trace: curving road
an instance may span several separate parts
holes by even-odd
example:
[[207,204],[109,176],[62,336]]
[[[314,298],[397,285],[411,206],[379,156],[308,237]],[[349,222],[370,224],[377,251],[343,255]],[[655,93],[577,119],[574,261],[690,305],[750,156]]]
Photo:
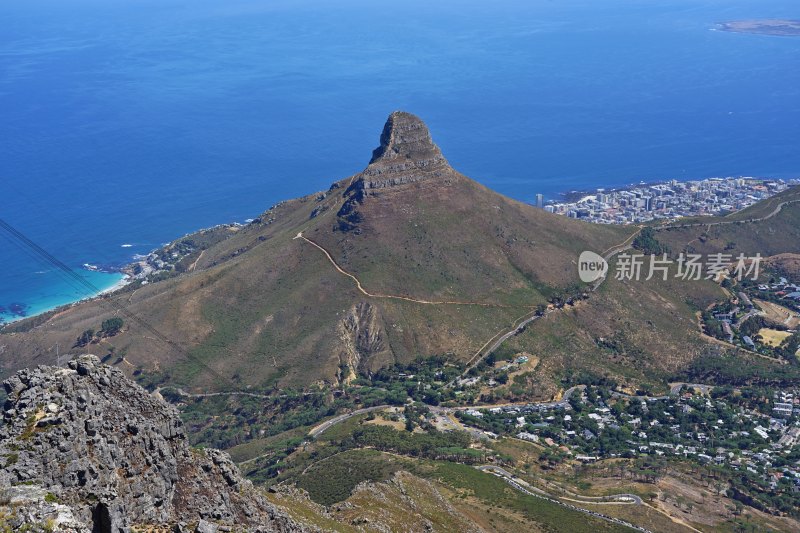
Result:
[[389,408],[389,405],[380,405],[356,410],[344,414],[338,415],[320,424],[309,430],[308,437],[315,438],[331,427],[344,421],[354,416],[384,409]]
[[[635,525],[629,522],[594,511],[563,502],[551,496],[545,492],[537,488],[532,486],[523,480],[518,478],[511,473],[500,467],[490,465],[476,466],[477,469],[494,475],[501,478],[507,483],[518,491],[531,496],[544,499],[550,502],[572,510],[576,511],[645,533],[653,533],[649,530]],[[638,496],[631,494],[621,494],[612,496],[619,499],[619,501],[613,502],[583,502],[583,503],[627,505],[640,505],[644,502]]]

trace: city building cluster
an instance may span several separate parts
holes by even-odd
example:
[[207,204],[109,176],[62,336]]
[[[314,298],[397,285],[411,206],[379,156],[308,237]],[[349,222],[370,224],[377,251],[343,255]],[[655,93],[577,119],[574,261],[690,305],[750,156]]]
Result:
[[597,223],[614,224],[640,223],[656,219],[674,219],[682,217],[708,215],[721,215],[743,209],[757,202],[770,197],[794,185],[800,184],[800,179],[783,180],[740,177],[736,178],[716,178],[683,182],[675,180],[665,183],[641,185],[619,190],[607,191],[601,188],[595,194],[588,194],[573,202],[550,202],[545,205],[542,194],[537,194],[536,205],[550,212]]
[[[456,414],[463,424],[482,430],[486,438],[494,439],[502,435],[511,436],[550,448],[581,462],[592,462],[610,457],[673,456],[692,459],[700,464],[712,464],[734,471],[744,472],[771,490],[781,488],[792,494],[800,494],[800,463],[797,459],[797,446],[800,442],[800,390],[791,388],[774,390],[754,389],[737,390],[722,388],[712,392],[708,386],[686,385],[668,396],[654,397],[629,396],[604,387],[589,387],[568,401],[487,408],[467,408]],[[698,394],[694,387],[702,387],[706,392]]]

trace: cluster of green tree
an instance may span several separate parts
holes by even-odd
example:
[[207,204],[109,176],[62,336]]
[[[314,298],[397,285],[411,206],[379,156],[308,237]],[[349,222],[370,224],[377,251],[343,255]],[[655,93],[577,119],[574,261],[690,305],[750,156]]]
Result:
[[292,438],[284,439],[265,445],[261,452],[264,457],[256,461],[254,465],[247,470],[245,474],[248,478],[257,483],[264,483],[278,475],[285,466],[284,461],[305,442],[305,437],[294,437]]
[[607,375],[601,375],[586,369],[575,369],[569,368],[564,371],[560,381],[562,385],[566,387],[570,387],[576,385],[584,385],[595,386],[609,389],[613,389],[617,387],[617,381]]
[[371,425],[365,425],[355,431],[341,442],[341,446],[345,448],[368,447],[383,451],[391,452],[414,457],[422,457],[430,459],[447,460],[468,463],[475,463],[485,460],[487,452],[480,450],[468,449],[472,438],[465,432],[441,432],[431,428],[426,433],[414,433],[406,431],[398,431],[387,426]]
[[[456,399],[455,393],[452,389],[444,390],[441,385],[458,377],[463,369],[463,363],[455,362],[444,356],[434,356],[423,358],[418,358],[407,365],[399,364],[382,368],[368,378],[364,377],[358,379],[352,384],[360,388],[367,387],[372,396],[372,402],[380,397],[379,389],[383,391],[383,400],[371,405],[377,405],[383,403],[394,405],[403,405],[409,397],[418,402],[423,402],[429,405],[438,405],[442,402]],[[363,392],[353,388],[352,393],[363,397]]]
[[783,365],[756,358],[747,359],[746,364],[741,357],[730,355],[704,354],[694,360],[686,370],[674,376],[672,381],[676,381],[700,383],[712,383],[722,385],[727,384],[737,386],[758,385],[787,386],[796,384],[800,378],[800,368],[796,365]]
[[658,241],[655,236],[655,232],[651,227],[646,227],[640,231],[639,235],[635,237],[632,243],[632,246],[646,255],[660,255],[670,252],[669,248]]
[[[562,308],[566,305],[573,305],[579,301],[588,299],[589,295],[585,287],[574,285],[561,290],[555,290],[548,298],[548,302],[558,309]],[[541,316],[547,308],[542,309],[541,306],[537,306],[536,314]]]
[[467,425],[473,427],[500,435],[510,433],[513,426],[509,425],[507,416],[500,414],[494,414],[490,412],[484,412],[482,417],[473,416],[461,411],[456,411],[455,416]]
[[539,454],[539,460],[545,468],[551,468],[564,462],[570,456],[567,452],[558,448],[546,448]]
[[800,330],[788,337],[774,350],[776,355],[794,363],[798,363],[798,353],[800,353]]
[[409,469],[408,461],[395,460],[372,450],[351,450],[336,455],[332,455],[326,458],[316,458],[316,463],[298,477],[296,481],[298,487],[307,491],[312,501],[322,505],[331,505],[347,499],[358,484],[366,481],[377,482],[385,480],[400,468]]
[[323,391],[304,392],[288,389],[269,398],[262,398],[238,395],[196,398],[186,403],[181,410],[182,418],[187,427],[193,444],[226,449],[259,437],[276,435],[298,427],[310,426],[326,417],[334,415],[337,411],[354,408],[350,399],[338,398],[331,402]]
[[729,496],[746,505],[768,513],[784,513],[794,517],[800,516],[800,494],[794,492],[793,483],[788,477],[782,477],[773,489],[764,479],[747,471],[743,471],[729,478],[730,489],[728,491]]
[[723,322],[714,318],[710,313],[704,312],[702,316],[703,329],[704,333],[712,337],[723,340],[728,340],[728,336],[725,332]]
[[83,347],[91,343],[97,342],[100,338],[112,337],[116,335],[122,330],[124,323],[123,319],[118,317],[113,317],[102,321],[100,330],[96,331],[91,328],[86,330],[79,335],[74,346],[75,347]]
[[736,387],[729,385],[724,385],[712,388],[710,395],[712,399],[725,401],[732,408],[741,408],[760,412],[768,414],[770,408],[764,409],[770,405],[770,400],[778,389],[770,386],[758,386]]
[[746,335],[752,338],[757,338],[759,331],[763,328],[768,328],[783,331],[787,329],[783,324],[774,323],[762,316],[757,315],[750,318],[741,324],[739,326],[739,330],[742,335]]

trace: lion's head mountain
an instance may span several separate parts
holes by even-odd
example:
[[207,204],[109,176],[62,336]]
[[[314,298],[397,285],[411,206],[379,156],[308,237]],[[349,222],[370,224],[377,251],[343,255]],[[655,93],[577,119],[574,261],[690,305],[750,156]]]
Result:
[[[554,379],[567,369],[584,369],[616,376],[633,383],[667,377],[704,353],[705,346],[693,324],[695,312],[718,296],[718,285],[700,282],[689,287],[672,282],[641,284],[610,281],[590,296],[578,277],[576,260],[584,249],[601,253],[629,240],[638,227],[596,225],[552,214],[494,192],[451,167],[420,117],[401,111],[391,113],[380,134],[379,142],[363,172],[333,182],[329,189],[275,205],[244,226],[221,226],[179,239],[166,248],[171,254],[191,244],[168,277],[144,285],[137,283],[114,295],[83,303],[6,328],[0,355],[5,372],[55,360],[54,346],[71,347],[82,332],[125,310],[143,321],[127,320],[122,332],[98,345],[123,372],[150,377],[149,382],[222,390],[235,386],[258,390],[323,383],[334,386],[389,365],[437,354],[462,363],[471,359],[492,338],[541,305],[574,298],[578,304],[535,323],[508,343],[540,353],[541,362],[533,383],[545,395],[552,392]],[[770,253],[797,252],[796,227],[783,220],[795,211],[789,210],[775,219],[737,230],[765,232],[761,227],[783,225],[788,231],[763,244]],[[696,236],[688,230],[661,233],[677,251]],[[598,340],[623,335],[627,348],[610,354]],[[741,238],[743,252],[756,252],[756,242]]]

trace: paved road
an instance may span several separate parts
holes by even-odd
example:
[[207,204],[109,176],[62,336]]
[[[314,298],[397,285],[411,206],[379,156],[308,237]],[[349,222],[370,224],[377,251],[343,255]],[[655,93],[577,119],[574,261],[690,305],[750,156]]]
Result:
[[436,412],[447,412],[451,413],[468,409],[487,409],[499,407],[505,407],[520,408],[533,405],[539,406],[545,408],[553,408],[564,407],[568,404],[571,397],[576,391],[585,389],[587,385],[576,385],[566,390],[561,399],[557,401],[537,402],[508,403],[496,404],[489,404],[451,407],[430,407],[431,411]]
[[545,402],[536,402],[514,403],[481,405],[450,407],[433,406],[429,407],[430,411],[435,414],[442,425],[452,430],[463,431],[468,433],[478,440],[485,440],[490,437],[483,431],[469,426],[465,426],[450,416],[459,411],[464,411],[468,409],[487,409],[499,407],[524,408],[533,405],[546,409],[565,407],[574,392],[585,389],[586,385],[577,385],[566,390],[561,399],[557,401]]
[[532,322],[553,312],[553,309],[547,309],[542,316],[534,312],[530,316],[524,315],[521,322],[503,334],[495,340],[496,335],[491,339],[468,361],[464,370],[459,377],[445,385],[447,387],[452,387],[456,380],[465,376],[472,368],[476,366],[485,358],[495,351],[507,340],[511,337],[520,333]]
[[680,390],[684,386],[691,389],[695,389],[699,390],[703,394],[710,394],[714,386],[705,384],[679,383],[670,383],[670,396],[676,396],[679,394]]
[[507,339],[524,331],[528,324],[552,312],[552,310],[548,310],[542,315],[534,314],[524,320],[513,329],[507,332],[494,342],[490,347],[483,351],[482,355],[470,366],[465,370],[468,371],[473,366],[477,364],[485,357],[486,357],[498,349]]
[[639,399],[645,401],[665,400],[678,395],[682,387],[699,390],[703,394],[709,394],[714,387],[713,385],[690,383],[680,383],[670,383],[670,390],[668,395],[654,396],[646,396],[632,395],[616,391],[612,391],[612,396],[633,399]]
[[380,410],[391,407],[388,405],[380,405],[356,410],[345,414],[338,415],[326,421],[311,429],[308,434],[309,437],[315,438],[331,427],[344,421],[354,416]]
[[[633,505],[640,505],[644,503],[638,495],[626,493],[617,494],[605,496],[583,496],[564,489],[561,489],[572,498],[577,499],[585,500],[586,503],[605,503],[609,504],[613,503]],[[545,491],[532,486],[523,480],[519,479],[512,473],[501,467],[493,465],[476,466],[480,471],[493,472],[510,479],[524,486],[528,489],[543,495],[553,497]]]
[[724,220],[713,222],[699,222],[683,224],[671,224],[659,227],[654,227],[655,230],[672,229],[706,226],[711,227],[711,226],[726,225],[738,223],[747,223],[764,221],[774,217],[779,214],[783,207],[789,204],[800,202],[800,199],[794,199],[782,202],[775,207],[771,212],[764,216],[750,219]]
[[[534,487],[502,468],[491,465],[485,466],[477,466],[478,469],[501,478],[507,483],[518,491],[534,497],[541,498],[566,508],[592,516],[645,533],[653,533],[649,530],[635,525],[626,521],[570,504],[561,501]],[[606,504],[628,504],[633,505],[642,503],[641,499],[634,495],[622,494],[616,496],[620,498],[630,497],[633,501],[605,502]]]

